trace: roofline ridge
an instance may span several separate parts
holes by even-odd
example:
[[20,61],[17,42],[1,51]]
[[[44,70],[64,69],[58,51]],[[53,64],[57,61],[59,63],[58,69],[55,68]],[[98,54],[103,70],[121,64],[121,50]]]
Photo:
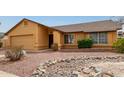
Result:
[[73,25],[86,24],[91,23],[102,22],[106,21],[110,21],[114,22],[114,21],[110,19],[108,20],[101,20],[89,22],[80,23],[68,24],[64,25],[52,26],[50,27],[60,27]]

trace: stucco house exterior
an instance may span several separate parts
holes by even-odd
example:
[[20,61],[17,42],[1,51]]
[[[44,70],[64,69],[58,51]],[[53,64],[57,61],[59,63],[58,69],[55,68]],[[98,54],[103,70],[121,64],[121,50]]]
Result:
[[121,29],[121,26],[115,22],[114,22],[111,20],[98,21],[94,22],[85,23],[75,24],[60,26],[50,27],[33,21],[28,19],[23,19],[7,32],[4,37],[5,37],[3,47],[10,47],[19,46],[23,46],[24,49],[29,49],[33,50],[46,49],[51,48],[51,46],[53,43],[57,43],[59,47],[59,49],[64,48],[77,48],[77,41],[81,39],[88,38],[92,38],[94,42],[93,47],[105,48],[112,47],[113,42],[115,42],[117,38],[117,30]]

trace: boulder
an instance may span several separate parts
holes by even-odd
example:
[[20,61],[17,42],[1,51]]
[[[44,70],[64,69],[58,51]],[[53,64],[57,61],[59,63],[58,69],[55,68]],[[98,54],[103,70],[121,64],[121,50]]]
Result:
[[73,76],[78,77],[84,77],[80,74],[82,73],[78,71],[73,71],[72,74]]
[[64,62],[70,63],[72,61],[68,58],[64,60],[66,61]]
[[22,52],[23,56],[27,56],[27,52],[24,50],[22,50]]
[[102,77],[114,77],[114,74],[112,72],[108,71],[109,72],[104,72],[102,73]]
[[51,64],[55,64],[59,61],[55,60],[54,60],[51,62]]
[[92,70],[88,68],[84,68],[82,69],[84,74],[89,74],[91,71]]
[[102,76],[102,72],[98,72],[94,74],[93,77],[101,77]]
[[95,67],[94,70],[96,73],[104,71],[101,69],[103,68],[98,67]]

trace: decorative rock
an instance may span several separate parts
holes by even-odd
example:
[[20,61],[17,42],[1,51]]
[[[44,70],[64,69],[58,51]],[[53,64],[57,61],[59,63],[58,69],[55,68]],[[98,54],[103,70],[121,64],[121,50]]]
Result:
[[96,73],[92,71],[92,72],[89,73],[90,78],[91,77],[93,77],[97,74]]
[[70,60],[76,60],[73,56]]
[[45,73],[47,71],[44,69],[42,69],[41,72]]
[[55,64],[59,61],[55,60],[51,62],[53,63],[51,64]]
[[62,76],[65,77],[65,76],[70,77],[78,77],[76,76],[81,77],[85,76],[98,77],[104,77],[108,76],[111,77],[115,75],[111,72],[103,72],[104,68],[91,66],[98,62],[98,63],[102,62],[100,63],[109,62],[119,62],[124,61],[124,57],[120,56],[104,56],[98,57],[92,56],[88,57],[90,56],[80,56],[82,57],[78,56],[80,57],[73,57],[65,59],[54,60],[50,60],[44,63],[45,64],[40,64],[37,69],[33,72],[32,76],[46,77],[50,76],[51,77],[55,76],[58,77]]
[[42,74],[46,73],[44,72],[41,71],[41,73],[40,71],[38,75],[41,76],[42,76]]
[[110,72],[104,72],[102,73],[102,77],[108,77],[106,76],[113,77],[114,77],[114,74],[113,73],[109,71]]
[[77,71],[74,71],[71,73],[75,74],[79,74],[81,72]]
[[84,74],[88,74],[92,71],[88,68],[84,68],[83,71]]
[[65,59],[62,59],[58,62],[65,62]]
[[37,68],[37,71],[42,71],[44,68],[41,66]]
[[24,50],[22,50],[22,52],[23,56],[27,56],[27,52]]
[[71,74],[71,77],[79,77],[78,74]]
[[32,73],[31,77],[39,77],[39,75],[35,74],[37,75],[33,74]]
[[102,72],[97,72],[99,73],[96,73],[92,76],[97,77],[101,77],[102,76]]
[[31,74],[34,76],[40,74],[36,71],[35,71]]
[[94,69],[96,73],[101,72],[102,72],[102,68],[98,67],[94,67],[96,68]]
[[65,62],[70,63],[71,62],[70,59],[65,59]]
[[99,60],[103,59],[101,57],[96,57],[95,59]]
[[72,74],[73,75],[77,77],[81,77],[80,72],[78,71],[73,71]]

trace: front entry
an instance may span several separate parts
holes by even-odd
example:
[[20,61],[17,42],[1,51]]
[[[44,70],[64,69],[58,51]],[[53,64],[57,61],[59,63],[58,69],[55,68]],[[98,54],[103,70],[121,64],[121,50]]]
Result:
[[50,49],[53,43],[53,34],[50,34],[49,37],[49,47]]

